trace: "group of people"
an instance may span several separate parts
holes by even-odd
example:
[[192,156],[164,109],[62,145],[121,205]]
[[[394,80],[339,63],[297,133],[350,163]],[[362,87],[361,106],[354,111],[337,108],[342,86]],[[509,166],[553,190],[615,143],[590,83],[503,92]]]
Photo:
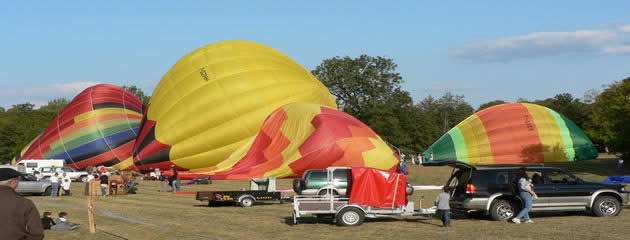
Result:
[[[523,204],[523,207],[520,211],[511,221],[516,224],[521,224],[521,219],[526,223],[533,223],[529,215],[529,212],[532,208],[532,201],[538,198],[538,197],[533,188],[534,185],[531,180],[540,181],[535,178],[540,177],[540,176],[536,174],[531,178],[528,176],[526,167],[520,167],[516,177],[516,187],[518,191],[518,194]],[[436,197],[434,203],[437,208],[437,214],[441,219],[444,227],[450,227],[450,201],[449,186],[443,186],[441,192]]]
[[58,218],[54,221],[51,217],[52,213],[50,212],[44,212],[42,217],[41,219],[41,223],[44,230],[68,231],[73,230],[77,228],[79,224],[70,223],[68,219],[68,214],[65,212],[61,212],[58,214]]
[[[63,172],[60,177],[60,174],[56,172],[47,179],[51,182],[51,191],[50,196],[52,196],[56,197],[60,195],[59,192],[60,189],[63,189],[63,196],[70,196],[71,194],[71,185],[72,179],[64,172]],[[34,171],[34,176],[36,177],[37,181],[41,181],[43,179],[43,175],[38,171]]]

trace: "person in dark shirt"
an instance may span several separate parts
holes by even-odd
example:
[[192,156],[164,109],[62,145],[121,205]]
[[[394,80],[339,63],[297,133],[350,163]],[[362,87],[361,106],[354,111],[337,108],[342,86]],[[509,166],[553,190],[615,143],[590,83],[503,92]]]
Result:
[[51,217],[52,213],[50,212],[44,212],[42,217],[41,220],[43,228],[48,230],[52,228],[50,227],[56,224],[52,218]]
[[178,172],[174,165],[171,165],[171,170],[173,171],[173,175],[171,177],[170,182],[172,186],[173,190],[173,192],[175,192],[179,191],[178,184],[177,185]]
[[104,196],[108,195],[107,194],[106,190],[108,186],[108,176],[106,174],[103,174],[99,177],[101,184],[100,183],[101,188],[103,197]]

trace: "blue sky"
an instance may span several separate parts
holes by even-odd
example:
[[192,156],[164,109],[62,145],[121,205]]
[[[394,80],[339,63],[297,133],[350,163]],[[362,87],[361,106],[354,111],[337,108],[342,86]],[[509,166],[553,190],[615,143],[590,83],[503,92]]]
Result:
[[403,86],[417,102],[429,95],[440,96],[447,91],[466,96],[466,100],[474,106],[497,99],[514,102],[517,98],[540,99],[567,92],[581,98],[587,90],[595,89],[630,76],[630,32],[629,1],[462,1],[447,3],[436,1],[161,1],[70,1],[57,2],[13,1],[2,3],[0,13],[0,106],[7,108],[14,104],[29,102],[41,105],[54,98],[63,97],[71,98],[85,88],[97,83],[110,83],[120,85],[137,85],[150,94],[162,76],[178,59],[197,48],[222,40],[242,39],[266,44],[288,55],[310,70],[327,58],[365,54],[393,58],[405,82]]

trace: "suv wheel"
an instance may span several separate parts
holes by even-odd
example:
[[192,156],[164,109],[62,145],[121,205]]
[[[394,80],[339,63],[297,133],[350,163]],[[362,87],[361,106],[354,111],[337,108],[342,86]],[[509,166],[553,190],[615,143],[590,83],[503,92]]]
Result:
[[355,207],[349,207],[342,210],[338,213],[336,217],[336,221],[339,226],[356,226],[361,225],[364,220],[364,215],[363,211],[360,210]]
[[301,178],[294,178],[293,181],[293,189],[296,194],[301,194],[302,190],[304,190],[304,186],[303,182]]
[[596,216],[600,217],[609,216],[614,216],[618,215],[621,210],[619,201],[615,198],[610,196],[598,196],[592,207],[592,210],[595,215]]
[[505,221],[515,216],[517,211],[517,209],[515,205],[509,201],[501,199],[497,200],[495,200],[492,204],[490,210],[490,216],[493,220],[500,221]]
[[[322,189],[324,190],[320,190],[318,194],[318,195],[323,196],[328,194],[328,190],[326,189]],[[337,191],[336,190],[332,190],[333,197],[334,196],[339,195]]]

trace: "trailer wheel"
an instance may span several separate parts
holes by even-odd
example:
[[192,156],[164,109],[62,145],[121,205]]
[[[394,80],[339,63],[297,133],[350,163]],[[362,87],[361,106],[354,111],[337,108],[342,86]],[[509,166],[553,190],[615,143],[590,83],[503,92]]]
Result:
[[254,201],[254,199],[253,198],[248,196],[249,197],[243,197],[239,202],[240,206],[243,207],[251,207],[253,205]]
[[347,207],[349,208],[345,208],[339,212],[336,216],[336,221],[339,226],[356,226],[361,225],[364,220],[365,216],[365,214],[359,209],[355,207]]

